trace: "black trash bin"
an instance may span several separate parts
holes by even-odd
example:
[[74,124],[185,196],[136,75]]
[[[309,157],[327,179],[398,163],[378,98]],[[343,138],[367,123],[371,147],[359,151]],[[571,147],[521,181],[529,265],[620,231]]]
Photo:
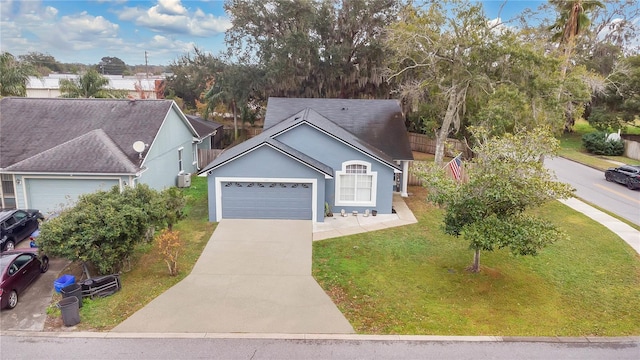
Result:
[[70,285],[69,285],[61,289],[61,293],[64,299],[65,298],[72,297],[76,297],[78,300],[78,305],[80,309],[83,305],[82,298],[83,300],[82,288],[81,284],[75,283]]
[[80,318],[78,300],[75,296],[69,296],[71,297],[64,298],[57,303],[57,306],[61,311],[63,322],[65,326],[72,326],[76,325],[80,322]]

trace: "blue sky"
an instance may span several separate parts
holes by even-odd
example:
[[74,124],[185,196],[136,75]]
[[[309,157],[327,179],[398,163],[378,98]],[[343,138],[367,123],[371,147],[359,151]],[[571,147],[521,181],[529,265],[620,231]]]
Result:
[[[152,1],[100,0],[89,1],[71,0],[54,1],[42,0],[0,0],[0,50],[9,52],[16,56],[32,52],[39,52],[54,56],[59,62],[70,63],[96,64],[105,56],[118,57],[129,65],[144,64],[146,50],[149,64],[167,65],[173,60],[189,51],[195,46],[215,55],[225,49],[224,32],[232,24],[224,10],[222,0],[156,0]],[[534,9],[546,1],[507,0],[500,15],[504,21],[528,7]],[[488,18],[497,18],[504,0],[488,1],[483,1]]]

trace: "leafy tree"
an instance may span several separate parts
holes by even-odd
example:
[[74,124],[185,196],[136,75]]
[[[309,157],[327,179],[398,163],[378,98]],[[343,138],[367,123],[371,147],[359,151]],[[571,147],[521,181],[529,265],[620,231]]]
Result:
[[196,109],[196,102],[211,85],[213,80],[220,71],[222,71],[225,65],[223,61],[211,55],[194,46],[193,53],[187,53],[172,62],[169,66],[169,70],[173,75],[167,77],[166,82],[167,99],[172,96],[182,99],[185,107],[192,109]]
[[424,103],[431,103],[430,117],[424,120],[435,133],[437,142],[435,160],[437,164],[442,164],[446,139],[453,133],[463,130],[465,136],[471,136],[464,128],[468,125],[491,127],[495,135],[521,127],[532,128],[539,125],[557,127],[562,121],[562,111],[554,97],[559,88],[558,61],[548,55],[540,42],[525,42],[521,33],[515,33],[505,27],[491,24],[484,14],[481,4],[454,0],[445,2],[431,0],[427,6],[418,8],[410,4],[401,11],[400,19],[388,28],[385,44],[389,50],[389,64],[390,78],[399,84],[400,94],[411,110],[417,110]]
[[129,70],[124,61],[116,57],[103,57],[98,65],[96,65],[95,69],[104,75],[122,75]]
[[224,67],[222,71],[217,74],[215,79],[212,80],[212,87],[203,95],[207,103],[205,118],[220,104],[224,104],[226,108],[232,112],[234,121],[234,139],[238,139],[238,126],[237,124],[238,112],[242,114],[243,124],[246,119],[255,119],[255,113],[249,109],[249,103],[260,101],[261,98],[260,91],[264,77],[264,73],[256,66],[237,64],[231,64]]
[[458,182],[445,176],[443,170],[439,167],[429,169],[420,175],[430,189],[429,200],[445,208],[444,225],[444,232],[451,235],[463,237],[474,252],[474,261],[469,270],[475,272],[480,271],[480,252],[504,248],[508,248],[514,255],[536,255],[540,249],[566,236],[551,223],[534,216],[527,210],[536,208],[557,198],[568,198],[572,193],[568,185],[556,181],[540,160],[544,156],[554,154],[559,147],[558,143],[548,131],[536,130],[514,134],[507,133],[499,137],[487,137],[477,133],[476,138],[487,138],[485,142],[477,145],[474,149],[476,155],[473,160],[466,163],[465,168],[469,178],[468,182]]
[[[591,0],[587,1],[579,0],[550,0],[549,3],[554,7],[558,14],[556,21],[549,28],[551,35],[551,40],[559,44],[558,50],[560,51],[563,61],[561,68],[561,76],[563,81],[570,69],[574,58],[577,40],[582,36],[587,33],[591,23],[590,13],[599,8],[604,8],[604,5],[599,1]],[[571,131],[574,124],[576,115],[574,103],[567,101],[565,110],[566,118],[564,129],[567,132]],[[560,100],[563,91],[559,91],[557,96]]]
[[441,114],[442,121],[436,134],[437,141],[435,158],[436,164],[441,164],[444,156],[445,141],[451,132],[459,130],[464,113],[468,95],[474,86],[483,87],[488,85],[486,69],[486,62],[496,58],[489,54],[492,50],[491,44],[495,42],[495,34],[488,26],[480,5],[473,5],[467,2],[453,1],[444,3],[433,1],[421,9],[408,4],[401,12],[400,19],[389,27],[386,39],[386,44],[391,53],[390,60],[391,78],[405,85],[403,94],[407,101],[415,105],[426,100],[435,103],[437,108],[442,109]]
[[256,64],[262,67],[266,73],[265,93],[275,96],[296,97],[331,97],[336,98],[389,97],[389,88],[383,77],[382,69],[385,56],[382,46],[381,37],[384,27],[392,21],[397,11],[397,0],[335,0],[301,1],[275,0],[264,1],[242,0],[227,0],[225,8],[232,18],[232,27],[225,33],[230,55],[239,57],[242,63]]
[[156,239],[157,247],[160,253],[168,267],[169,274],[172,276],[176,276],[178,273],[178,257],[180,252],[181,246],[179,235],[177,232],[167,229],[163,229]]
[[179,192],[169,192],[162,194],[143,184],[133,188],[127,187],[122,191],[116,186],[108,191],[100,191],[80,196],[76,205],[61,212],[59,216],[42,224],[39,241],[43,251],[53,256],[58,256],[74,261],[88,262],[94,265],[101,274],[113,273],[119,270],[121,265],[132,252],[137,244],[145,240],[150,230],[175,223],[181,210],[177,207],[184,203]]
[[64,67],[52,56],[48,54],[44,54],[39,52],[30,52],[26,54],[19,56],[20,61],[27,62],[33,65],[37,70],[40,75],[45,76],[52,72],[63,72]]
[[[599,105],[604,109],[600,110],[610,116],[619,116],[625,121],[632,123],[635,118],[640,114],[640,55],[635,55],[624,58],[620,61],[617,71],[610,76],[611,81],[608,85],[607,91],[604,95],[600,97],[601,102],[593,104],[595,108]],[[590,124],[594,119],[589,118]]]
[[13,96],[26,97],[26,88],[29,81],[29,76],[38,76],[38,74],[34,67],[29,62],[19,61],[11,54],[7,52],[2,52],[0,55],[0,96]]
[[59,83],[60,85],[61,97],[68,98],[122,98],[126,97],[126,91],[122,90],[109,89],[107,86],[109,85],[109,80],[101,75],[95,70],[91,69],[76,79],[60,79]]

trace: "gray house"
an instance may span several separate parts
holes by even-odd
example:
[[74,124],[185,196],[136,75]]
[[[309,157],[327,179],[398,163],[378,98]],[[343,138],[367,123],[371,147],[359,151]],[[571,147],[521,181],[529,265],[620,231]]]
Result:
[[393,193],[397,191],[407,197],[407,177],[408,165],[413,159],[400,106],[396,100],[304,99],[270,98],[268,102],[263,133],[229,149],[199,173],[208,176],[209,202],[209,220],[216,221],[226,218],[306,219],[324,222],[325,203],[333,213],[374,210],[381,214],[391,213]]
[[102,189],[108,189],[115,185],[121,188],[143,183],[157,190],[176,185],[182,180],[183,185],[190,183],[188,175],[197,171],[197,145],[202,139],[175,103],[170,100],[55,99],[15,98],[2,98],[0,102],[0,175],[2,184],[0,198],[2,207],[35,208],[47,213],[71,204],[79,195]]

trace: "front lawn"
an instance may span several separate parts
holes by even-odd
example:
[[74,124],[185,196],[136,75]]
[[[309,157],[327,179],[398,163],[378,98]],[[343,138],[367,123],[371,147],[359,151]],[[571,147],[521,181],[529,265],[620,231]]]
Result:
[[412,186],[407,203],[419,220],[418,224],[316,242],[313,247],[313,274],[354,327],[358,333],[375,334],[493,335],[500,336],[617,336],[640,335],[640,257],[624,242],[601,225],[557,202],[546,206],[540,213],[558,223],[570,236],[571,240],[550,245],[538,257],[513,257],[507,251],[483,252],[481,256],[482,271],[476,275],[464,270],[472,261],[473,255],[464,240],[445,235],[441,232],[442,211],[426,204],[426,189]]

